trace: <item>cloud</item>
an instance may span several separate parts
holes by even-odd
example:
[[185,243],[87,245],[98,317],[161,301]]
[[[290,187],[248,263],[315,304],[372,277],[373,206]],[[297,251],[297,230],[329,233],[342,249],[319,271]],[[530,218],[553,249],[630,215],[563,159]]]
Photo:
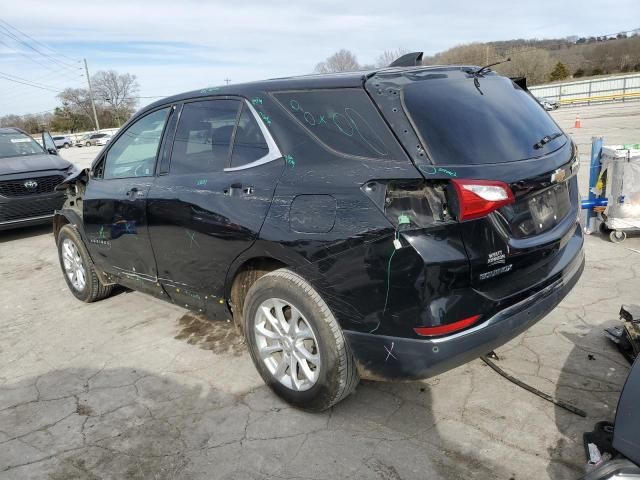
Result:
[[[620,22],[640,17],[640,3],[636,0],[618,0],[615,10],[604,2],[542,0],[535,3],[516,3],[511,0],[442,2],[409,0],[403,2],[326,0],[319,2],[272,0],[268,1],[236,0],[232,2],[187,0],[179,2],[173,0],[88,2],[61,0],[54,2],[22,0],[3,10],[3,19],[37,39],[73,58],[88,58],[91,70],[114,69],[138,75],[142,96],[183,91],[203,86],[221,84],[226,77],[235,82],[310,72],[316,64],[340,48],[352,49],[361,63],[372,63],[383,50],[401,47],[431,54],[460,43],[517,38],[541,38],[608,33],[638,27]],[[81,80],[65,69],[46,68],[20,55],[6,53],[7,48],[0,43],[1,71],[59,86],[69,83],[80,85]],[[55,95],[0,80],[0,113],[41,111],[56,106]]]

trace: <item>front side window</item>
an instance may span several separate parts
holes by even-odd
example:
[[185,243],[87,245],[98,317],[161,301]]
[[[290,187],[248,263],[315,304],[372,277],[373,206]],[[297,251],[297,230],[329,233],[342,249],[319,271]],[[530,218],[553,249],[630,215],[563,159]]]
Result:
[[192,174],[222,171],[227,165],[229,158],[231,142],[238,115],[240,102],[236,100],[209,100],[188,103],[183,106],[175,136],[169,169],[171,174]]
[[4,158],[39,154],[43,154],[43,148],[34,140],[29,136],[20,132],[10,132],[0,132],[0,158]]
[[104,179],[149,176],[153,175],[159,145],[170,108],[168,107],[148,114],[131,125],[111,146],[106,156],[104,174]]
[[248,107],[243,104],[242,111],[236,128],[230,166],[237,167],[248,164],[266,156],[269,152],[269,148],[266,141],[254,116]]

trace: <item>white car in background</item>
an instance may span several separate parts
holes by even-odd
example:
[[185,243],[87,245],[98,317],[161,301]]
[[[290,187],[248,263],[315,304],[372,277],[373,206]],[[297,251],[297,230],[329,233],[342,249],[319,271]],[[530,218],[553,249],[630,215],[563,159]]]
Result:
[[110,134],[106,134],[106,135],[95,139],[95,143],[93,143],[97,146],[104,146],[108,144],[112,137],[112,135]]
[[69,136],[53,136],[52,138],[56,147],[56,148],[60,149],[61,148],[68,148],[73,145],[73,142]]

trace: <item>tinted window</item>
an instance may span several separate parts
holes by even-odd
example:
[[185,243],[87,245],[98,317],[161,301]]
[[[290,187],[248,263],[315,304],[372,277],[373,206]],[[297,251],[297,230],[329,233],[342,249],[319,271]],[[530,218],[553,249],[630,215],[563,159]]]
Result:
[[170,165],[170,173],[175,174],[190,174],[217,171],[222,171],[227,165],[229,157],[231,139],[237,118],[240,102],[235,100],[213,100],[185,104],[182,111],[176,132]]
[[235,133],[231,161],[231,167],[237,167],[255,161],[263,157],[269,153],[269,149],[264,137],[254,116],[247,106],[243,105],[242,110]]
[[286,92],[281,92],[275,95],[278,101],[309,131],[330,148],[342,153],[358,156],[380,158],[397,158],[403,156],[397,149],[396,142],[365,92],[361,89],[339,89]]
[[117,178],[147,176],[153,175],[158,148],[170,107],[149,114],[133,123],[111,146],[107,154],[104,174],[104,178]]
[[29,136],[18,132],[0,132],[0,158],[39,154],[43,154],[43,148]]
[[544,137],[561,131],[551,118],[540,106],[534,98],[507,78],[491,75],[474,80],[470,75],[462,74],[457,78],[432,79],[414,82],[404,88],[404,100],[406,108],[426,146],[435,164],[476,164],[508,162],[540,156],[558,148],[567,141],[563,135],[540,148],[533,147]]

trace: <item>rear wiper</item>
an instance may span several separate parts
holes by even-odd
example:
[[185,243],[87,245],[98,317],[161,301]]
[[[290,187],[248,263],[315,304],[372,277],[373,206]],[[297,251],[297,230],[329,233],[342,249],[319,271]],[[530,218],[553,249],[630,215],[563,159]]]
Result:
[[561,132],[557,132],[550,135],[545,136],[539,141],[535,144],[533,146],[534,149],[539,149],[543,147],[546,144],[559,137],[563,135]]
[[491,67],[511,61],[510,57],[507,58],[507,59],[493,63],[484,66],[470,73],[476,77],[481,75],[487,70]]
[[473,76],[474,80],[474,85],[475,87],[481,95],[485,95],[480,88],[480,83],[478,79],[487,70],[491,67],[497,65],[511,61],[510,57],[505,60],[500,61],[489,64],[482,67],[474,71],[468,72]]

